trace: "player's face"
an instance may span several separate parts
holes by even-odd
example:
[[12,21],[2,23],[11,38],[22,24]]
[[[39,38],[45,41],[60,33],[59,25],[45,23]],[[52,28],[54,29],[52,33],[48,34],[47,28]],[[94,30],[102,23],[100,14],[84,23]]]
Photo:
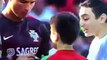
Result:
[[30,12],[34,5],[36,1],[37,0],[10,0],[11,4],[11,9],[14,15],[19,18],[23,18],[24,17]]
[[99,31],[98,27],[100,26],[98,21],[95,17],[94,13],[92,12],[91,8],[85,7],[81,7],[79,12],[80,22],[81,27],[82,27],[85,34],[85,36],[89,36],[96,35]]

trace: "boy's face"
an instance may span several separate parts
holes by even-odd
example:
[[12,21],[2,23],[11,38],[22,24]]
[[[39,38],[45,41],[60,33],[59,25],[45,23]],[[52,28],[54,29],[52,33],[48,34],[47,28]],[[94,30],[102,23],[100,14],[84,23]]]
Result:
[[37,0],[10,0],[11,4],[11,9],[14,15],[20,18],[21,18],[25,17],[28,13],[29,12],[30,12],[34,5],[36,1]]
[[99,31],[98,30],[100,29],[98,29],[100,25],[98,21],[98,19],[96,19],[94,14],[91,9],[92,8],[86,7],[81,7],[79,12],[80,22],[81,27],[82,27],[85,34],[85,36],[89,36],[96,35]]
[[51,32],[50,37],[53,43],[55,43],[56,39],[57,39],[56,32],[54,24],[50,24],[51,29],[50,30]]
[[50,30],[51,32],[50,37],[52,41],[55,48],[57,48],[57,43],[60,38],[59,37],[58,33],[56,32],[55,25],[54,24],[50,24],[51,29]]

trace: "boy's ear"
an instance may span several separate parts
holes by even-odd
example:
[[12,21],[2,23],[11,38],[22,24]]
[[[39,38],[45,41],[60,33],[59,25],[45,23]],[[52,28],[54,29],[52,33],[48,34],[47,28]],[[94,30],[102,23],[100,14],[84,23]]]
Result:
[[56,43],[58,41],[60,36],[59,35],[58,33],[54,34],[56,35]]
[[52,37],[50,38],[52,38],[54,43],[58,42],[59,38],[59,34],[56,32],[55,31],[53,36],[52,34]]
[[99,18],[99,22],[101,23],[105,23],[107,19],[107,16],[104,12]]

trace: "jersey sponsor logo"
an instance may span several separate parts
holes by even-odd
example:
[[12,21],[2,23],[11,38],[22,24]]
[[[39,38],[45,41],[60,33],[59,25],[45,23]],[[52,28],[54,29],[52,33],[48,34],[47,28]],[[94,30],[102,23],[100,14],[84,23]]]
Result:
[[8,48],[7,51],[7,56],[10,57],[11,57],[16,54],[16,56],[26,55],[30,54],[34,54],[35,55],[38,51],[39,47],[28,47],[24,48],[18,47],[16,49],[12,48]]
[[13,37],[13,35],[11,35],[7,37],[4,36],[3,39],[5,40],[9,39]]
[[24,55],[32,54],[36,54],[39,48],[40,47],[32,47],[22,48],[18,47],[17,46],[16,51],[18,54],[16,54],[17,56]]
[[8,49],[7,50],[7,56],[13,56],[15,53],[15,49],[14,48],[10,48]]
[[31,39],[32,37],[34,42],[38,42],[38,40],[39,36],[37,32],[34,31],[36,30],[29,30],[29,35],[30,33]]

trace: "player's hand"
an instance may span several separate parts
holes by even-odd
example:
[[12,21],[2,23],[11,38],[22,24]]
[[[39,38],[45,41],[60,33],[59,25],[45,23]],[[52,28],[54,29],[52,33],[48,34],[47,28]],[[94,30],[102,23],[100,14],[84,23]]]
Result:
[[17,56],[19,57],[15,60],[35,60],[34,57],[35,56],[30,54],[28,55],[23,55]]

